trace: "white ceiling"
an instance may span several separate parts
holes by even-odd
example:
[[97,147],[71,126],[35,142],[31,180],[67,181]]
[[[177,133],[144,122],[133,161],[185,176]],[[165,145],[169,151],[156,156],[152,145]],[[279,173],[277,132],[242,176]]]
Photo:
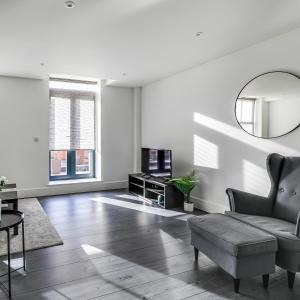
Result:
[[[300,26],[300,0],[75,0],[77,6],[73,9],[65,9],[63,0],[0,0],[0,75],[6,75],[42,78],[49,74],[66,74],[116,80],[115,85],[128,86],[139,86],[224,55],[258,42],[289,31]],[[199,30],[205,32],[199,37],[194,36]]]

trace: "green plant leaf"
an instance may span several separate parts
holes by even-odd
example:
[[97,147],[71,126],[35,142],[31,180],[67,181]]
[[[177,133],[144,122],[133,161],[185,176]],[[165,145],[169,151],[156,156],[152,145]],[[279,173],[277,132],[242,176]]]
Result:
[[199,179],[198,178],[195,170],[193,170],[189,175],[181,177],[175,178],[170,179],[168,182],[171,183],[180,191],[185,195],[188,195],[192,190],[195,186],[198,181],[199,183]]

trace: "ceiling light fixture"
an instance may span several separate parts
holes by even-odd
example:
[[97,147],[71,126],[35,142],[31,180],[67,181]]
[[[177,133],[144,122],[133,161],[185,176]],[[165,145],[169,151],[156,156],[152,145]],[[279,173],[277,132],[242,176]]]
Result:
[[202,35],[204,33],[199,31],[198,33],[197,31],[195,35],[198,37]]
[[66,1],[65,3],[65,7],[68,8],[74,8],[75,6],[75,2],[73,1]]

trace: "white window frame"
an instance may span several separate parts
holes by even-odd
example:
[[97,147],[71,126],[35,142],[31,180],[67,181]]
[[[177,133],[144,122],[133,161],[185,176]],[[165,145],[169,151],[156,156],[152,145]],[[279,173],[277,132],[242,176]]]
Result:
[[[244,98],[238,98],[237,102],[238,101],[241,101],[241,109],[240,116],[236,116],[238,121],[238,122],[242,128],[246,131],[243,126],[244,125],[252,125],[252,129],[250,133],[249,131],[250,134],[254,135],[255,127],[255,119],[256,99],[254,98],[248,98],[242,97]],[[247,102],[252,102],[252,112],[251,121],[242,121],[241,118],[243,114],[243,102]]]
[[[95,94],[95,146],[95,150],[94,163],[95,171],[94,169],[95,177],[93,177],[99,181],[103,180],[102,179],[102,170],[101,147],[102,145],[101,140],[101,86],[102,82],[100,80],[89,78],[80,78],[71,76],[70,78],[65,77],[67,76],[54,75],[50,75],[49,78],[49,88],[54,88],[50,86],[51,77],[52,78],[59,78],[68,80],[89,81],[96,81],[97,83],[94,90]],[[75,179],[75,181],[78,180],[80,181],[82,179]],[[57,88],[60,89],[59,85]],[[49,173],[50,175],[50,171],[49,169]]]

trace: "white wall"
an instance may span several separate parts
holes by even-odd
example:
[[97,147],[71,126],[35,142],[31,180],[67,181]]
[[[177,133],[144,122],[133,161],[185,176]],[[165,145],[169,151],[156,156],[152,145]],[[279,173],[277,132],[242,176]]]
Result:
[[[101,110],[101,127],[102,145],[101,149],[102,163],[101,170],[103,182],[98,182],[49,186],[48,169],[48,82],[44,80],[38,80],[9,77],[0,77],[0,175],[6,175],[11,182],[17,182],[20,191],[20,195],[24,197],[96,190],[125,187],[128,173],[133,171],[133,157],[132,153],[133,141],[132,133],[133,99],[133,89],[127,88],[104,87],[101,96],[102,105]],[[38,137],[40,142],[34,142],[34,137]]]
[[236,98],[243,86],[251,79],[259,74],[276,70],[288,71],[300,75],[300,29],[289,33],[253,46],[154,83],[145,86],[142,91],[142,146],[173,149],[174,170],[177,175],[184,174],[196,166],[200,172],[200,184],[193,194],[197,206],[208,211],[221,211],[228,207],[228,202],[224,191],[229,186],[264,195],[268,193],[269,183],[265,167],[265,160],[269,152],[276,152],[287,155],[300,155],[300,129],[280,138],[269,140],[252,137],[239,128],[235,118],[234,107]]
[[[8,177],[10,181],[17,182],[21,188],[46,186],[48,177],[47,171],[48,169],[48,115],[47,111],[48,107],[48,89],[46,81],[4,77],[0,77],[0,137],[1,141],[0,154],[0,174]],[[40,141],[34,143],[34,137],[38,137]]]
[[128,173],[133,172],[133,118],[134,112],[133,93],[133,89],[130,88],[114,87],[107,86],[102,88],[101,102],[102,127],[101,132],[102,138],[102,177],[104,181],[124,180],[128,180]]
[[140,171],[141,169],[141,100],[142,102],[141,95],[141,91],[142,91],[141,87],[138,87],[134,88],[134,114],[133,118],[134,118],[133,126],[133,130],[134,138],[133,136],[134,144],[133,150],[134,168],[134,172],[136,173]]

